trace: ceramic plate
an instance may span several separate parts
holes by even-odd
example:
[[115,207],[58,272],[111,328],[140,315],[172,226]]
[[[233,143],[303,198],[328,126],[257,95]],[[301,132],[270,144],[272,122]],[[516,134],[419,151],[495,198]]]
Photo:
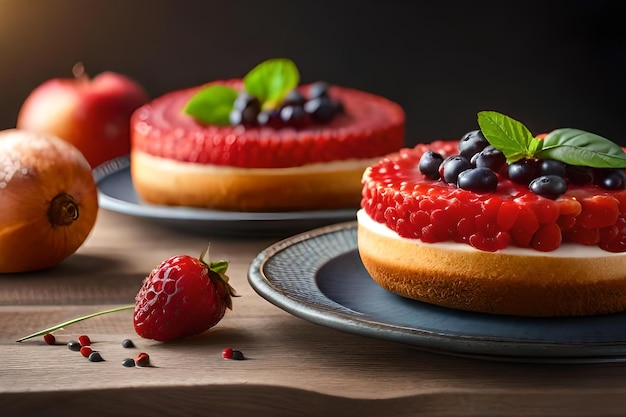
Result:
[[389,293],[375,283],[364,268],[358,253],[356,237],[356,221],[319,228],[281,241],[259,253],[250,266],[248,278],[251,285],[262,297],[291,314],[318,324],[345,331],[402,343],[437,352],[494,360],[532,362],[567,363],[626,362],[626,313],[572,318],[528,318],[475,313],[440,307],[408,299]]
[[130,174],[130,156],[124,156],[104,163],[94,169],[94,177],[98,185],[100,206],[106,209],[139,217],[155,220],[162,223],[195,230],[199,228],[208,228],[212,231],[224,231],[230,233],[253,234],[280,234],[288,232],[294,233],[329,224],[356,219],[356,209],[289,212],[274,213],[221,211],[186,207],[173,207],[154,205],[142,202],[134,189]]

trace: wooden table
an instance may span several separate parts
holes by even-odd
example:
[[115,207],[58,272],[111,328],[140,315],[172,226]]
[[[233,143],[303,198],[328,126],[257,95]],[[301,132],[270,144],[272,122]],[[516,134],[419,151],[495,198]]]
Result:
[[[229,415],[316,416],[323,415],[364,416],[370,415],[393,416],[415,415],[426,416],[626,416],[626,364],[548,365],[492,362],[424,352],[408,346],[347,333],[313,324],[284,312],[255,293],[246,280],[250,261],[261,251],[280,237],[241,238],[174,230],[149,221],[101,210],[94,232],[80,250],[51,271],[0,276],[0,414],[4,416],[35,415],[101,415]],[[242,297],[234,299],[234,307],[216,327],[197,337],[166,343],[141,339],[133,331],[131,310],[92,318],[55,333],[59,345],[47,346],[40,337],[16,344],[17,338],[78,316],[132,302],[145,275],[164,258],[181,253],[198,255],[210,241],[212,259],[229,259],[231,282]],[[65,342],[87,333],[106,361],[93,363],[65,347]],[[149,353],[153,367],[124,368],[121,360],[142,351]],[[228,346],[242,350],[249,359],[237,361],[221,359],[221,350]],[[123,339],[132,338],[137,346],[133,351],[120,346]]]

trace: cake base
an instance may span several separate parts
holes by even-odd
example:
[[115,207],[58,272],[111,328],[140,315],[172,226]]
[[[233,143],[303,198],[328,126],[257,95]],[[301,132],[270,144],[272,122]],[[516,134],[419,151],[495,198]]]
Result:
[[371,219],[359,211],[358,240],[358,250],[364,266],[374,280],[386,290],[405,297],[437,305],[470,311],[498,314],[541,317],[552,316],[576,316],[612,313],[626,310],[626,255],[609,253],[605,256],[580,257],[554,256],[540,252],[529,256],[497,252],[486,252],[467,247],[460,251],[449,248],[454,244],[425,244],[380,233],[369,226]]
[[198,207],[232,211],[263,212],[274,212],[335,209],[354,207],[358,208],[361,197],[360,179],[365,169],[374,160],[346,161],[334,164],[330,170],[325,164],[316,164],[304,167],[255,169],[209,166],[201,164],[186,163],[153,156],[140,151],[131,151],[131,175],[134,187],[143,200],[149,203],[162,205]]

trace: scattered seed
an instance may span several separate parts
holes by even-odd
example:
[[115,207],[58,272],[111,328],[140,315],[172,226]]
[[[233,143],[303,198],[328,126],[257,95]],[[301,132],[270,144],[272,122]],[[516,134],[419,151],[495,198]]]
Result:
[[132,358],[125,358],[122,362],[122,366],[127,367],[135,367],[136,365],[135,360]]
[[122,347],[127,348],[134,348],[135,346],[134,342],[130,339],[124,339],[122,342]]
[[48,333],[44,335],[43,338],[46,344],[50,345],[54,345],[56,341],[55,336],[52,334]]
[[150,364],[150,359],[148,354],[143,352],[136,357],[135,361],[137,366],[143,367],[151,365]]
[[241,360],[245,359],[245,358],[242,352],[238,350],[228,347],[229,348],[224,348],[222,351],[222,356],[224,359]]
[[78,337],[78,342],[79,342],[81,346],[90,346],[91,344],[91,342],[89,336],[85,335],[82,335]]
[[82,346],[80,349],[80,354],[88,359],[92,352],[94,352],[92,348],[89,346]]
[[68,350],[69,349],[73,351],[80,351],[81,347],[81,344],[77,341],[73,340],[67,343]]
[[95,351],[92,351],[89,355],[88,357],[89,361],[94,362],[99,362],[104,361],[104,360],[99,352]]
[[238,350],[233,350],[232,355],[232,359],[235,360],[244,360],[245,358],[242,352]]

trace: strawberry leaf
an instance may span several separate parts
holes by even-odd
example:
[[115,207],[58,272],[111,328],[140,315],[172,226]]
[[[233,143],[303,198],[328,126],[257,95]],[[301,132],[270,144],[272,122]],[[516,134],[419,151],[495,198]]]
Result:
[[542,149],[534,156],[544,159],[554,159],[569,164],[574,165],[587,166],[597,168],[626,168],[626,154],[622,147],[611,141],[595,134],[576,129],[566,128],[555,130],[547,135],[543,140],[543,144]]
[[297,87],[300,77],[299,72],[294,62],[285,58],[276,58],[262,62],[255,67],[245,76],[243,80],[246,91],[260,100],[263,108],[265,109],[277,107],[289,91]]
[[478,123],[483,134],[489,143],[504,154],[508,163],[511,163],[524,158],[530,158],[541,149],[542,145],[541,141],[533,137],[530,131],[520,122],[500,113],[491,111],[483,111],[478,113]]
[[215,261],[208,264],[209,269],[221,275],[225,274],[228,267],[228,262],[223,260],[219,260],[221,261]]
[[234,102],[237,97],[237,91],[230,87],[223,85],[211,85],[198,91],[185,105],[183,112],[191,116],[195,119],[203,123],[219,125],[230,125],[229,115],[233,108]]

